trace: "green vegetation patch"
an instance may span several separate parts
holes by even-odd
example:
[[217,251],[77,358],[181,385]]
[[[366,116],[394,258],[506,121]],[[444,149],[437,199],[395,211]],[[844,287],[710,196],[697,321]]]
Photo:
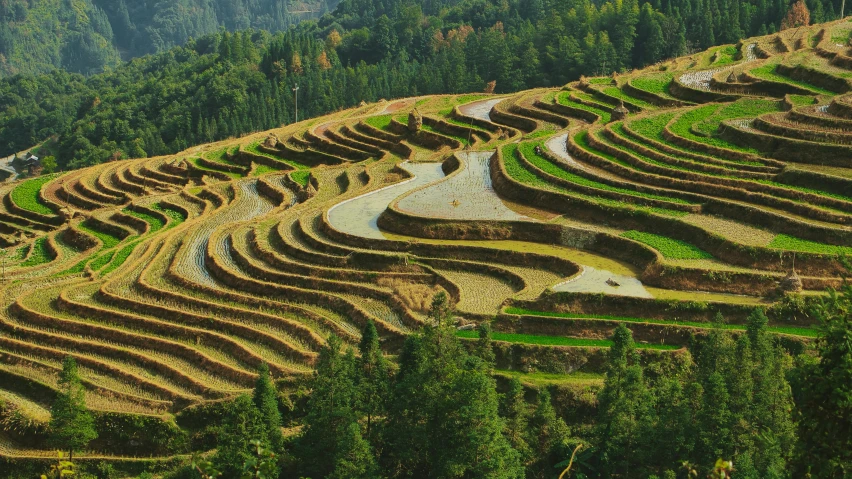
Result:
[[632,230],[625,232],[620,236],[643,243],[659,251],[665,258],[672,259],[707,259],[712,258],[712,255],[691,244],[678,240],[659,235]]
[[455,118],[450,117],[449,115],[442,119],[448,123],[466,128],[474,129],[475,131],[486,132],[486,130],[475,125],[468,123],[462,121]]
[[569,374],[548,373],[539,371],[533,372],[524,372],[513,370],[509,370],[495,369],[494,374],[512,379],[517,379],[523,383],[542,386],[565,384],[602,384],[604,380],[604,375],[600,374],[580,372],[573,372]]
[[[745,325],[722,323],[714,323],[691,321],[673,321],[645,318],[627,317],[619,316],[553,312],[532,310],[524,308],[512,307],[508,307],[503,310],[506,314],[576,319],[595,319],[624,322],[641,323],[695,327],[708,329],[717,327],[722,329],[742,331],[747,330]],[[778,326],[768,326],[767,330],[774,333],[794,335],[806,337],[817,337],[819,332],[817,328]]]
[[840,246],[832,245],[806,240],[783,234],[779,234],[770,242],[769,247],[778,249],[832,255],[852,255],[852,247],[846,246]]
[[602,92],[612,97],[622,100],[626,103],[629,103],[640,107],[644,109],[655,109],[656,106],[648,102],[635,97],[629,95],[624,92],[620,89],[614,86],[602,89]]
[[429,125],[423,124],[422,127],[423,130],[439,135],[455,139],[461,143],[465,146],[470,146],[471,142],[468,138],[454,135],[438,131]]
[[122,265],[127,259],[139,243],[139,241],[135,241],[125,246],[116,252],[109,263],[106,267],[102,272],[102,274],[107,274],[113,271]]
[[[663,143],[677,150],[686,152],[687,150],[669,142],[663,137],[662,133],[666,126],[674,116],[673,112],[646,117],[630,122],[630,126],[633,132],[643,137]],[[724,160],[733,163],[755,166],[763,166],[760,162],[729,159]],[[670,153],[662,152],[648,143],[636,139],[631,136],[631,139],[659,152],[672,156]],[[689,161],[693,161],[686,158],[677,157]],[[620,127],[615,130],[621,132]]]
[[100,231],[94,228],[86,221],[78,225],[78,229],[86,233],[99,239],[103,244],[103,249],[109,249],[119,244],[122,240],[122,239],[105,232]]
[[44,215],[53,215],[54,211],[40,201],[39,194],[40,190],[44,185],[58,176],[57,174],[52,174],[30,179],[23,182],[15,187],[11,192],[11,198],[15,204],[23,209]]
[[35,240],[32,246],[32,250],[28,259],[21,264],[22,267],[34,266],[47,263],[53,259],[47,246],[47,237],[42,237]]
[[765,80],[789,84],[803,88],[820,94],[835,95],[836,93],[830,91],[812,84],[793,79],[789,77],[782,75],[777,72],[777,64],[773,63],[770,63],[749,71],[755,77]]
[[631,209],[639,211],[650,212],[671,216],[682,216],[687,214],[686,212],[664,209],[665,208],[638,207],[628,206],[624,203],[620,201],[577,193],[545,181],[525,168],[515,156],[515,152],[518,147],[518,144],[508,144],[503,147],[502,152],[504,164],[507,171],[508,175],[518,182],[542,189],[553,191],[573,197],[607,206],[612,208],[625,209]]
[[102,268],[110,262],[115,254],[114,250],[106,252],[100,255],[94,260],[90,264],[90,268],[95,271],[96,271]]
[[630,196],[645,198],[682,204],[692,204],[685,200],[635,191],[623,188],[616,187],[591,180],[569,172],[561,168],[545,158],[535,153],[535,148],[544,144],[540,142],[527,142],[521,143],[520,148],[522,154],[529,162],[546,173],[582,186],[613,192]]
[[169,208],[161,203],[157,203],[152,205],[151,204],[151,208],[161,212],[165,214],[169,218],[169,222],[166,228],[171,228],[181,223],[187,219],[183,212]]
[[291,167],[297,170],[310,168],[308,166],[297,161],[283,158],[269,154],[259,149],[260,143],[262,142],[259,141],[252,143],[245,147],[245,151],[274,160],[274,161],[282,163]]
[[[721,121],[740,118],[753,118],[765,113],[781,111],[782,106],[780,102],[772,100],[752,99],[741,99],[736,102],[723,106],[711,104],[695,108],[686,112],[671,123],[670,130],[675,134],[684,138],[713,146],[750,153],[760,154],[758,150],[739,146],[712,135],[716,133]],[[693,124],[696,131],[708,136],[695,135],[692,130]]]
[[227,171],[209,168],[199,163],[199,158],[190,158],[186,160],[191,162],[194,166],[200,170],[221,173],[233,179],[238,179],[242,177],[242,175],[238,173],[229,172]]
[[310,175],[311,174],[309,170],[298,170],[290,173],[289,175],[292,180],[304,188],[308,186]]
[[716,55],[716,59],[713,63],[714,66],[721,66],[730,64],[734,62],[737,54],[737,49],[734,45],[729,45],[718,49]]
[[[717,109],[701,107],[694,110],[702,110],[695,118],[703,118],[694,122],[694,129],[698,132],[705,135],[710,136],[716,133],[721,122],[725,120],[741,118],[753,118],[765,113],[782,111],[782,106],[781,102],[773,100],[753,99],[741,99],[737,101],[729,104]],[[672,126],[672,130],[678,129],[677,133],[680,134],[684,128],[685,122],[681,124],[681,120],[685,117],[692,119],[688,112],[675,122]],[[711,110],[715,110],[711,114],[707,115]]]
[[149,224],[149,233],[153,233],[163,228],[165,224],[160,218],[144,213],[135,211],[128,209],[124,209],[123,212],[124,213],[142,220]]
[[256,165],[251,175],[254,176],[260,176],[272,172],[279,171],[279,169],[266,165]]
[[204,157],[212,161],[218,162],[229,165],[242,167],[243,165],[240,164],[228,159],[229,154],[232,155],[236,154],[239,148],[237,145],[236,147],[232,147],[226,148],[209,153],[205,153]]
[[[598,347],[607,348],[612,345],[612,341],[604,339],[595,339],[575,338],[558,336],[523,334],[492,332],[491,336],[493,340],[514,343],[518,343],[551,346],[590,347]],[[646,344],[636,343],[637,349],[673,350],[681,348],[678,346],[654,344]],[[478,337],[478,331],[457,331],[457,337],[472,339]]]
[[556,131],[552,129],[542,129],[544,130],[539,130],[529,134],[525,135],[524,139],[534,139],[552,136]]
[[571,100],[569,92],[564,92],[556,97],[559,103],[559,104],[590,112],[599,116],[602,123],[607,123],[611,121],[611,112],[598,108],[593,107]]
[[660,95],[669,95],[669,87],[673,81],[674,74],[669,72],[641,76],[636,78],[631,81],[631,84],[635,87],[642,90]]
[[70,268],[66,270],[56,274],[56,276],[61,276],[73,274],[77,274],[82,273],[85,269],[86,264],[90,261],[90,258],[87,258],[81,261],[80,261]]
[[391,123],[392,115],[388,114],[386,115],[371,116],[364,119],[365,123],[375,128],[383,130],[387,129]]
[[807,95],[788,95],[789,99],[794,106],[806,106],[816,104],[817,100],[815,97]]

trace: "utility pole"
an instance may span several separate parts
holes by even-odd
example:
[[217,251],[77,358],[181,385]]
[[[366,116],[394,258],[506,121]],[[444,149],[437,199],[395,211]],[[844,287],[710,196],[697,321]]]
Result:
[[843,19],[844,17],[845,4],[845,0],[843,0],[841,6],[840,18]]
[[298,122],[298,95],[299,85],[297,84],[291,89],[294,93],[295,99],[295,120],[294,124]]

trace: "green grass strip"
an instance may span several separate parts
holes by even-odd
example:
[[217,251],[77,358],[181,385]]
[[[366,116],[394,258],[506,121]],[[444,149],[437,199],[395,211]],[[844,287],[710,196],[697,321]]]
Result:
[[[752,99],[741,99],[737,101],[723,106],[707,117],[703,120],[698,122],[694,122],[694,130],[708,136],[715,135],[722,121],[727,120],[741,118],[753,118],[766,113],[782,111],[782,103],[774,100]],[[682,125],[676,121],[677,126],[679,130],[683,130]],[[701,135],[696,138],[704,138]],[[688,128],[685,130],[690,134]]]
[[53,174],[30,179],[23,182],[15,187],[11,192],[11,198],[16,205],[23,209],[44,215],[55,215],[54,211],[41,202],[39,195],[40,190],[44,185],[58,176],[58,174]]
[[122,239],[105,232],[94,229],[86,220],[78,225],[78,229],[86,233],[99,239],[103,244],[103,249],[108,249],[113,247],[120,243]]
[[380,115],[367,117],[363,121],[367,124],[373,127],[381,130],[385,130],[390,126],[393,116],[389,114],[385,115]]
[[559,104],[590,112],[599,116],[603,124],[611,122],[611,112],[598,108],[593,107],[574,101],[570,99],[570,92],[564,92],[557,96],[557,100]]
[[832,95],[836,95],[836,93],[817,86],[812,84],[793,79],[789,77],[782,75],[777,72],[777,64],[772,63],[750,70],[749,73],[758,78],[776,82],[789,84],[803,88],[819,94]]
[[811,253],[831,255],[852,255],[852,247],[831,245],[798,238],[783,234],[776,235],[768,246],[771,248],[793,251],[807,252]]
[[669,72],[670,73],[663,73],[646,75],[635,78],[630,82],[635,88],[652,93],[665,96],[669,96],[669,87],[673,81],[674,74]]
[[650,212],[670,216],[685,216],[687,212],[652,207],[626,206],[624,202],[574,192],[554,184],[548,182],[540,178],[525,168],[523,166],[514,154],[517,148],[517,144],[506,144],[502,150],[504,165],[510,177],[521,183],[546,190],[553,191],[573,197],[615,208],[622,209],[631,209],[639,211]]
[[610,87],[602,88],[602,92],[610,96],[623,101],[648,110],[656,109],[656,106],[648,102],[627,94],[617,87],[614,86]]
[[[508,307],[503,310],[506,314],[575,319],[595,319],[633,323],[642,323],[666,325],[687,326],[708,329],[716,327],[728,330],[745,331],[747,326],[741,325],[724,323],[722,324],[692,321],[674,321],[644,318],[627,317],[607,315],[600,315],[573,313],[565,313],[530,310],[525,308]],[[819,333],[817,329],[806,327],[770,326],[766,329],[772,333],[786,334],[807,337],[817,337]]]
[[100,255],[90,263],[90,267],[93,271],[97,271],[106,265],[111,261],[115,254],[114,250],[106,252]]
[[[612,345],[612,341],[604,339],[589,339],[558,336],[506,333],[496,332],[492,332],[491,336],[493,340],[514,343],[518,343],[551,346],[592,347],[608,348]],[[672,350],[680,349],[680,346],[669,345],[636,343],[637,349]],[[458,337],[469,339],[478,338],[478,331],[456,331]]]
[[711,64],[714,66],[722,66],[730,64],[734,62],[734,58],[737,53],[737,49],[734,45],[730,45],[718,49],[715,61]]
[[226,148],[209,153],[205,153],[204,157],[209,160],[221,163],[232,166],[244,167],[245,166],[228,159],[228,154],[233,155],[237,153],[239,147],[232,147],[230,148]]
[[252,176],[260,176],[272,172],[279,171],[279,169],[266,165],[257,165],[252,172]]
[[153,233],[163,228],[165,224],[160,218],[144,213],[138,212],[128,209],[124,209],[123,212],[124,213],[142,220],[149,224],[149,233]]
[[176,226],[186,220],[186,217],[183,212],[169,208],[161,203],[157,203],[151,206],[152,208],[165,214],[169,218],[169,222],[166,229]]
[[554,176],[582,186],[613,192],[630,196],[645,198],[681,204],[694,204],[685,200],[658,195],[634,191],[597,182],[566,171],[543,157],[535,154],[535,146],[542,146],[543,142],[539,141],[537,142],[527,142],[521,143],[520,148],[522,154],[529,162],[543,171]]
[[282,163],[291,167],[296,170],[307,169],[310,167],[297,161],[289,159],[285,159],[274,155],[269,154],[259,149],[260,141],[258,141],[249,145],[245,147],[245,151],[274,160],[274,161]]
[[308,186],[310,175],[311,174],[309,170],[298,170],[290,173],[290,178],[295,182],[305,188]]
[[807,106],[816,104],[817,100],[815,97],[807,95],[794,95],[792,94],[788,96],[790,100],[794,106]]
[[122,265],[127,259],[133,251],[140,241],[137,240],[125,246],[116,252],[108,266],[102,271],[102,274],[107,274],[113,271]]
[[712,255],[691,244],[678,240],[659,235],[632,230],[625,232],[620,236],[643,243],[659,251],[665,258],[672,259],[707,259],[712,258]]
[[32,251],[28,259],[21,263],[20,267],[25,267],[34,266],[47,263],[52,260],[50,253],[47,246],[47,238],[45,237],[38,238],[33,244]]
[[552,136],[556,131],[552,129],[544,129],[525,135],[524,138],[527,139],[534,139]]
[[469,146],[471,142],[466,138],[441,132],[428,125],[424,124],[420,127],[425,131],[455,139],[460,142],[465,146]]
[[199,158],[189,158],[187,161],[191,162],[194,166],[200,170],[205,171],[220,173],[225,175],[233,179],[238,179],[242,177],[242,175],[238,173],[229,172],[227,171],[209,168],[200,164],[199,162]]

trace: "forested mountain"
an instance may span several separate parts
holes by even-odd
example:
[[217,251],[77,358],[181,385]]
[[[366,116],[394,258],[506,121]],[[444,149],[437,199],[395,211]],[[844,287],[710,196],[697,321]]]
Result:
[[[587,0],[427,0],[419,3],[397,0],[343,0],[331,14],[275,35],[262,30],[213,33],[156,55],[137,58],[103,74],[86,77],[65,71],[9,77],[0,83],[0,154],[11,154],[53,137],[60,167],[79,167],[118,158],[174,153],[192,145],[273,127],[294,118],[292,87],[299,83],[300,105],[304,115],[315,115],[377,99],[423,94],[481,91],[487,81],[496,81],[497,92],[563,84],[584,74],[607,74],[649,64],[690,51],[778,29],[789,7],[787,0],[675,0],[591,2]],[[79,29],[79,46],[67,57],[76,71],[96,71],[98,62],[115,64],[119,59],[93,47],[97,43],[120,45],[141,52],[164,48],[216,25],[216,18],[227,18],[230,26],[283,26],[287,21],[272,15],[213,14],[226,2],[204,3],[209,7],[192,9],[189,0],[131,7],[121,0],[115,8],[103,10],[95,4],[75,2]],[[21,22],[3,23],[2,51],[27,21],[40,17],[17,0],[6,0],[1,4],[4,17],[20,15]],[[838,0],[812,0],[811,21],[834,18]],[[158,20],[153,27],[139,20],[116,29],[116,18],[137,18],[128,9]],[[250,1],[233,11],[257,13],[265,11]]]
[[21,73],[40,73],[57,67],[85,74],[93,74],[115,67],[120,61],[182,45],[190,38],[215,33],[223,27],[230,31],[252,28],[274,31],[283,30],[303,20],[318,17],[336,5],[336,0],[196,0],[2,0],[0,4],[0,76]]

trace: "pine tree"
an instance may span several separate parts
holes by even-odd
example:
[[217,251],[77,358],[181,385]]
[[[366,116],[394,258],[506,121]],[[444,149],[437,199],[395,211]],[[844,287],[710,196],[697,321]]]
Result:
[[384,447],[381,459],[383,471],[387,471],[388,477],[423,477],[425,466],[428,440],[426,430],[432,390],[424,388],[428,376],[423,339],[421,335],[410,335],[406,340],[399,358],[399,370],[396,376],[388,405],[387,423],[383,430]]
[[640,12],[638,23],[636,28],[637,32],[636,42],[637,46],[634,50],[633,66],[640,67],[644,65],[654,63],[662,59],[665,51],[665,42],[662,29],[650,4],[645,2]]
[[796,463],[798,476],[809,472],[813,477],[834,478],[848,477],[852,472],[852,287],[848,284],[843,287],[842,294],[833,293],[812,312],[823,328],[817,342],[818,359],[804,355],[798,358],[792,381],[796,405],[799,442]]
[[358,478],[374,477],[375,461],[368,443],[361,435],[355,410],[356,390],[354,382],[355,359],[350,348],[346,355],[341,354],[342,342],[338,337],[331,335],[326,346],[320,351],[308,406],[308,413],[304,420],[304,429],[295,446],[294,454],[298,460],[300,472],[306,477],[329,477],[337,471],[341,474],[355,474],[347,477]]
[[598,396],[599,405],[598,409],[599,419],[596,429],[602,471],[608,476],[618,474],[629,477],[632,468],[644,462],[639,446],[643,440],[643,428],[651,421],[648,417],[651,397],[644,379],[642,368],[638,364],[638,359],[631,331],[623,324],[619,324],[613,334],[604,386]]
[[524,396],[524,391],[523,386],[517,378],[512,378],[509,383],[509,389],[503,396],[501,404],[501,415],[505,422],[504,434],[508,439],[513,448],[518,450],[525,462],[529,457],[530,453],[525,437],[527,430],[528,416],[527,405]]
[[73,357],[67,356],[63,361],[63,368],[59,376],[59,389],[51,409],[51,418],[49,423],[50,443],[58,449],[68,451],[68,460],[72,462],[74,451],[79,451],[86,447],[90,442],[98,437],[93,418],[85,403],[85,391],[81,382],[76,362]]
[[497,413],[498,405],[496,387],[493,379],[479,367],[479,359],[465,361],[442,385],[443,394],[439,394],[430,412],[430,425],[427,429],[430,442],[429,477],[458,477],[523,478],[523,469],[518,452],[513,449],[502,433],[503,423]]
[[267,428],[266,436],[270,447],[275,451],[279,450],[282,444],[283,437],[281,431],[281,416],[278,407],[277,391],[271,378],[268,366],[264,363],[258,368],[258,376],[253,393],[252,399],[255,406],[259,411]]
[[495,383],[481,360],[466,353],[455,333],[451,311],[444,294],[439,294],[434,298],[430,314],[430,321],[421,334],[412,336],[407,340],[400,359],[400,369],[389,405],[388,424],[384,434],[383,469],[391,477],[467,477],[514,478],[522,476],[523,470],[519,455],[502,434],[505,426],[498,414],[498,401]]
[[218,441],[217,452],[213,460],[218,470],[222,472],[223,477],[240,477],[242,465],[256,457],[256,448],[251,441],[260,441],[263,446],[270,444],[267,435],[268,427],[262,414],[250,396],[242,394],[227,405],[225,416],[222,422],[222,427],[217,435]]
[[538,402],[536,410],[529,422],[528,442],[533,460],[527,467],[527,477],[534,478],[544,478],[553,476],[554,466],[570,455],[570,449],[569,445],[570,433],[569,429],[563,420],[557,416],[551,402],[551,394],[545,387],[538,391]]
[[491,337],[491,327],[489,323],[483,321],[478,328],[478,338],[475,350],[475,355],[481,359],[490,368],[495,368],[496,357],[493,348],[493,343]]
[[389,381],[387,364],[379,345],[378,333],[373,322],[369,320],[362,333],[361,341],[359,346],[360,356],[358,360],[356,377],[357,391],[357,406],[358,412],[366,417],[364,436],[370,440],[373,436],[373,422],[376,417],[383,416],[386,410],[385,403],[389,389]]

